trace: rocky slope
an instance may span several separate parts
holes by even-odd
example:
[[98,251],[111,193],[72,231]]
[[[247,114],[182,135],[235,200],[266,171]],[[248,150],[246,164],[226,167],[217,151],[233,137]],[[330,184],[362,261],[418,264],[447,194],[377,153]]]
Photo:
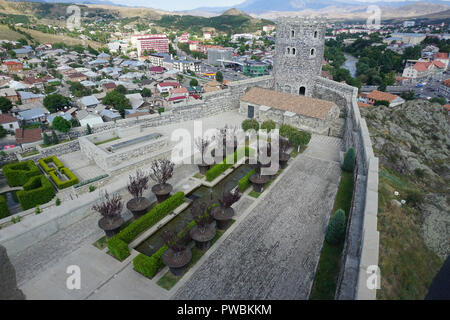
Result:
[[423,199],[417,205],[419,211],[422,215],[421,231],[426,245],[444,260],[450,253],[450,239],[449,235],[450,225],[450,133],[449,115],[446,110],[439,105],[420,100],[414,100],[393,108],[383,106],[361,109],[361,113],[366,119],[369,129],[374,150],[380,161],[380,167],[385,167],[402,176],[418,190],[422,193]]

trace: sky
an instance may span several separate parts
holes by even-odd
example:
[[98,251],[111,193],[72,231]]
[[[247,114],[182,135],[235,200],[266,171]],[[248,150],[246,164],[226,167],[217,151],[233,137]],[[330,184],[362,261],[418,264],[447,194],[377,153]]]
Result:
[[[156,9],[160,9],[168,11],[179,11],[195,9],[201,7],[224,7],[233,6],[244,2],[246,0],[109,0],[112,2],[129,6],[139,6],[148,7]],[[372,2],[377,2],[381,1],[386,2],[391,2],[392,0],[358,0],[356,1],[369,3]],[[405,1],[407,0],[394,0],[394,1],[398,2]],[[411,1],[421,1],[419,0],[408,0]]]

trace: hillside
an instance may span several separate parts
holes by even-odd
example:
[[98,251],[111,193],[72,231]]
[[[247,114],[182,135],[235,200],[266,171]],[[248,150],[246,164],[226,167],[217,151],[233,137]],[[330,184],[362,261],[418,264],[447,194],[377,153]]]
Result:
[[[377,299],[424,299],[433,278],[442,264],[444,259],[450,252],[450,241],[447,228],[450,224],[450,135],[450,128],[448,115],[440,105],[418,100],[414,100],[394,108],[380,106],[361,110],[361,114],[365,117],[368,125],[374,150],[380,161],[378,227],[380,234],[380,257],[379,262],[382,276],[381,289],[377,294]],[[401,200],[406,200],[405,204],[401,205]],[[399,192],[398,197],[393,192]]]

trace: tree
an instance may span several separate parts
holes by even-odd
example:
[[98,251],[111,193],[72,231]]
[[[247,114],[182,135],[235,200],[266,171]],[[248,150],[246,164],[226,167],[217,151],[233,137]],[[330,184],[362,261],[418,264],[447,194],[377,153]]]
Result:
[[198,82],[197,79],[191,79],[189,85],[190,83],[191,88],[192,87],[198,86]]
[[376,102],[375,100],[374,106],[378,106],[383,105],[389,107],[390,104],[389,101],[385,100],[377,100]]
[[51,144],[52,143],[50,137],[44,132],[42,136],[43,136],[43,144],[47,146]]
[[103,104],[107,105],[111,105],[117,110],[124,113],[125,108],[126,109],[132,109],[131,105],[129,101],[125,96],[125,95],[115,90],[108,92],[103,100],[102,99]]
[[4,138],[8,133],[8,131],[1,126],[0,127],[0,138]]
[[221,71],[217,71],[216,76],[216,80],[221,83],[223,82],[223,73],[222,75]]
[[127,95],[127,90],[123,85],[119,85],[115,88],[115,92],[116,91],[120,93],[125,95],[126,93]]
[[402,93],[401,96],[403,99],[408,100],[413,100],[415,97],[415,92],[411,90],[412,91]]
[[68,132],[71,128],[71,124],[70,121],[67,120],[60,116],[56,116],[52,122],[52,128],[59,131],[64,133]]
[[152,95],[152,94],[151,90],[147,88],[143,88],[143,90],[141,92],[142,97],[151,97]]
[[261,129],[266,130],[267,132],[271,132],[270,131],[275,129],[276,127],[276,123],[272,120],[268,120],[264,121],[261,125]]
[[349,148],[345,154],[344,159],[344,161],[342,167],[343,170],[349,172],[353,172],[355,165],[356,155],[355,151],[352,147],[350,148]]
[[130,175],[129,178],[129,183],[127,184],[127,188],[131,195],[135,198],[136,202],[140,203],[139,202],[142,197],[143,191],[148,189],[148,185],[149,179],[149,175],[144,173],[144,171],[140,169],[139,168],[134,176]]
[[106,190],[105,192],[101,194],[100,202],[95,205],[91,208],[101,214],[105,219],[113,220],[118,217],[119,217],[121,212],[123,208],[123,203],[121,197],[118,193],[114,193],[111,197]]
[[245,131],[252,129],[253,129],[256,131],[260,130],[259,129],[259,124],[257,120],[253,119],[247,119],[243,121],[241,125],[242,129]]
[[160,159],[153,161],[151,165],[151,169],[150,178],[154,181],[161,185],[163,185],[172,177],[175,164],[174,163],[167,159]]
[[12,104],[10,100],[4,97],[0,97],[0,109],[2,113],[6,113],[12,108]]
[[329,223],[327,227],[325,239],[329,244],[333,244],[335,245],[340,243],[344,240],[345,234],[346,222],[346,218],[344,210],[340,209],[339,208],[331,218]]
[[429,101],[433,103],[439,103],[441,105],[445,105],[447,102],[445,98],[441,97],[435,97],[429,100]]
[[51,94],[45,97],[43,101],[44,106],[52,113],[62,109],[69,104],[70,99],[59,94],[55,93],[56,94]]
[[52,131],[52,142],[53,144],[57,144],[59,143],[59,139],[56,133],[54,132],[56,131]]

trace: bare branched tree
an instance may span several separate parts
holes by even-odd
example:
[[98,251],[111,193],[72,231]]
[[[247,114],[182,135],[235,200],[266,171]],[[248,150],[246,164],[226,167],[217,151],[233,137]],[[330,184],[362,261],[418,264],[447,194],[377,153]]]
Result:
[[173,172],[175,164],[169,160],[167,159],[160,159],[152,162],[151,166],[151,170],[150,177],[151,179],[159,184],[163,185],[173,176]]
[[107,191],[101,194],[100,202],[94,205],[92,209],[98,212],[105,218],[111,219],[115,218],[119,216],[121,212],[123,207],[123,203],[120,194],[114,193],[111,197]]
[[223,208],[229,208],[233,204],[239,200],[241,196],[238,189],[233,190],[226,192],[223,193],[222,198],[218,200],[220,204]]
[[128,190],[133,196],[138,202],[140,198],[141,198],[144,190],[147,190],[148,186],[149,179],[149,175],[144,172],[143,170],[139,169],[138,168],[135,175],[130,175],[129,178],[129,182],[127,186]]
[[211,207],[208,202],[203,202],[199,204],[198,203],[194,203],[191,208],[191,214],[193,218],[196,222],[196,224],[201,232],[206,230],[208,226],[212,223],[214,219],[211,214]]
[[178,236],[176,232],[167,229],[166,228],[161,235],[161,237],[165,245],[171,249],[175,252],[180,252],[186,249],[186,246],[180,241],[180,237]]
[[225,146],[227,141],[232,141],[234,142],[236,138],[236,134],[237,128],[236,126],[230,126],[226,125],[222,128],[218,129],[217,135],[216,138],[218,143],[222,143],[224,147]]
[[203,162],[204,155],[208,147],[211,143],[211,139],[210,139],[207,137],[198,137],[194,142],[197,149],[198,150],[201,152],[202,160]]

